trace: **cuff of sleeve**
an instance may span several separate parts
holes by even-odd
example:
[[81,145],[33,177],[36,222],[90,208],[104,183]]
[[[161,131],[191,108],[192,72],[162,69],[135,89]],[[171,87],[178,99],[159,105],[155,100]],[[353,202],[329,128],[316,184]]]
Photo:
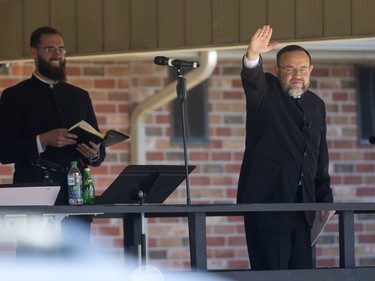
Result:
[[260,61],[260,57],[256,58],[258,59],[253,60],[249,60],[246,56],[245,54],[244,57],[243,61],[246,68],[253,68],[257,67]]
[[42,147],[39,135],[37,135],[36,138],[37,147],[39,155],[40,154],[42,153],[46,150]]
[[97,151],[99,152],[94,155],[88,158],[88,159],[90,163],[94,163],[98,161],[100,157],[100,151]]

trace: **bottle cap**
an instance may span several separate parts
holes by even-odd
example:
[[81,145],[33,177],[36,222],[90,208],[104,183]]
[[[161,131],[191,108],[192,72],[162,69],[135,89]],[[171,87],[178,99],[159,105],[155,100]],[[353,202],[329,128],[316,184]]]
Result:
[[71,166],[77,166],[77,161],[71,161]]
[[90,171],[90,168],[86,167],[85,169],[84,167],[84,171]]

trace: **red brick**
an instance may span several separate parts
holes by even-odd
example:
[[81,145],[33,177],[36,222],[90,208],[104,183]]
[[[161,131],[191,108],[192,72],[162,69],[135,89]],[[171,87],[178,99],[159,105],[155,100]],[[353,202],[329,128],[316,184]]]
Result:
[[165,156],[163,152],[147,152],[146,155],[147,155],[147,159],[151,161],[159,160],[161,160],[159,161],[164,160],[164,156]]
[[320,88],[323,89],[340,89],[340,83],[339,81],[331,80],[323,80],[319,82]]
[[332,76],[335,77],[341,78],[346,77],[351,77],[352,75],[351,71],[347,68],[333,68],[331,71]]
[[357,190],[356,195],[360,197],[364,197],[371,196],[371,197],[375,195],[375,189],[373,188],[357,188]]
[[69,67],[69,65],[66,69],[66,71],[67,77],[76,76],[81,76],[82,72],[80,67]]
[[333,141],[333,147],[336,148],[342,149],[343,148],[352,148],[353,146],[353,141],[347,140],[337,140]]
[[370,235],[372,234],[366,235],[365,235],[361,234],[363,235],[358,235],[358,239],[359,243],[375,243],[375,235]]
[[[232,87],[235,88],[241,88],[241,90],[243,86],[242,85],[242,81],[239,79],[232,79]],[[244,98],[244,94],[242,91],[242,95]]]
[[111,79],[95,79],[94,82],[94,86],[95,88],[99,88],[104,89],[102,88],[111,89],[115,88],[115,80]]
[[211,184],[216,185],[230,186],[234,184],[232,177],[224,176],[217,176],[212,179]]
[[329,75],[329,70],[325,68],[319,68],[317,67],[313,69],[313,71],[312,76],[315,77],[328,77]]
[[116,236],[120,235],[121,232],[120,231],[119,227],[113,227],[105,226],[104,228],[104,226],[99,229],[99,233],[102,234],[114,236]]
[[346,92],[334,92],[332,95],[332,99],[335,101],[347,101],[348,99],[348,93]]
[[225,241],[224,237],[220,236],[221,237],[208,237],[207,240],[207,244],[208,248],[210,246],[216,246],[220,245],[223,246],[225,245]]
[[230,260],[228,264],[228,268],[239,269],[249,269],[250,267],[249,262],[245,260],[232,260],[234,261]]
[[68,77],[68,82],[76,86],[84,89],[87,90],[91,88],[93,88],[94,84],[93,80],[80,78],[72,78]]
[[345,176],[344,179],[343,183],[346,184],[350,185],[353,184],[361,184],[362,182],[362,180],[360,176],[356,176],[352,175],[354,176]]
[[239,163],[235,164],[227,164],[226,169],[226,173],[234,173],[235,175],[239,174],[241,166],[241,164]]
[[190,152],[189,155],[189,159],[192,161],[205,161],[209,160],[209,153],[207,152]]
[[343,113],[356,113],[357,111],[357,107],[355,105],[347,104],[343,104],[341,108]]
[[156,123],[159,124],[167,124],[169,125],[170,120],[170,116],[167,114],[163,114],[165,115],[160,115],[156,116]]
[[7,88],[11,86],[15,85],[21,81],[19,79],[7,78],[0,78],[0,88]]
[[223,98],[227,100],[244,100],[244,93],[242,91],[238,92],[239,91],[235,92],[234,91],[232,92],[224,92]]
[[233,250],[229,249],[218,249],[213,251],[215,259],[216,258],[234,258],[235,256],[235,252]]
[[216,128],[215,131],[215,136],[231,136],[231,128],[227,128],[229,127],[225,128]]
[[233,189],[227,189],[226,192],[226,198],[233,198],[235,199],[237,195],[237,188]]
[[368,163],[370,164],[358,164],[355,166],[358,173],[371,172],[371,173],[375,171],[374,164]]
[[108,76],[112,76],[117,77],[115,76],[123,77],[127,77],[129,74],[129,68],[125,66],[110,66],[106,68],[106,75]]
[[242,246],[246,245],[246,242],[245,235],[241,237],[229,237],[228,240],[228,246]]
[[35,69],[36,68],[32,65],[20,65],[14,64],[9,68],[10,70],[10,75],[13,76],[31,76]]
[[205,176],[194,176],[196,177],[191,177],[190,179],[190,183],[195,186],[200,185],[209,185],[209,179]]
[[106,104],[100,103],[102,104],[98,104],[94,105],[94,109],[96,113],[112,113],[116,112],[116,106],[113,104]]

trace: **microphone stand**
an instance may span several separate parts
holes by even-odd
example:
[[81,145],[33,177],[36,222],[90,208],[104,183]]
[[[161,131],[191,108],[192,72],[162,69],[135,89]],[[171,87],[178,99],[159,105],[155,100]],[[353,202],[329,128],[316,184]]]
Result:
[[186,134],[185,110],[185,102],[187,94],[187,86],[186,79],[183,77],[182,68],[177,68],[178,73],[176,91],[180,102],[181,112],[182,131],[183,143],[184,159],[185,165],[186,187],[187,204],[189,205],[191,204],[190,191],[189,173],[188,168],[188,157],[187,153]]
[[[181,68],[177,68],[178,74],[176,90],[180,102],[181,110],[182,134],[183,140],[183,144],[185,167],[186,183],[186,187],[187,205],[191,205],[190,191],[190,187],[188,167],[188,160],[186,138],[186,133],[185,110],[185,102],[187,95],[186,79],[183,76]],[[195,250],[197,246],[197,242],[195,238],[195,235],[198,230],[195,228],[197,217],[192,213],[187,213],[188,223],[189,242],[191,262],[192,269],[197,263],[197,256]]]

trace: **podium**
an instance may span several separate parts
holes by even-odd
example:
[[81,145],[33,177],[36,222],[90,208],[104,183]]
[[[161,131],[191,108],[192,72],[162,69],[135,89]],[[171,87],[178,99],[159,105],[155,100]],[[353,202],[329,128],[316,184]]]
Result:
[[[130,165],[125,168],[113,182],[102,194],[96,198],[96,204],[126,204],[137,203],[141,205],[148,203],[163,203],[169,196],[186,178],[186,169],[184,165]],[[139,214],[129,214],[125,216],[123,220],[124,238],[124,255],[138,256],[140,259],[140,263],[145,264],[146,254],[145,217],[144,213]],[[197,167],[188,165],[188,172],[189,174]]]

